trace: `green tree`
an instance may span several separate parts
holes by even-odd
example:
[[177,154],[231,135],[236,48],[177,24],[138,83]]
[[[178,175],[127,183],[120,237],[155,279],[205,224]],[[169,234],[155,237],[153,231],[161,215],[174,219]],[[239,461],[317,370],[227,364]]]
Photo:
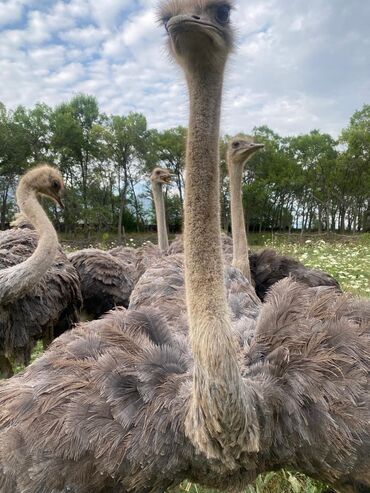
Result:
[[150,169],[158,165],[169,169],[173,174],[180,199],[180,203],[183,204],[184,190],[184,175],[186,144],[186,140],[187,128],[180,126],[169,129],[162,132],[152,131],[151,137],[152,141],[151,153],[152,153],[149,163]]
[[89,214],[88,193],[89,181],[93,175],[93,163],[104,158],[104,134],[102,124],[104,117],[100,114],[97,100],[91,96],[80,94],[67,103],[63,103],[55,109],[51,116],[51,128],[52,132],[51,145],[53,150],[57,156],[61,169],[69,182],[70,186],[77,186],[79,190],[82,204],[82,220],[86,228],[89,221]]
[[111,116],[107,124],[105,137],[107,145],[107,155],[112,162],[116,171],[117,177],[117,184],[119,196],[118,241],[121,242],[125,233],[123,225],[123,219],[126,213],[126,209],[128,197],[128,193],[131,186],[131,193],[134,194],[134,199],[136,206],[135,208],[139,214],[138,202],[135,193],[135,182],[138,178],[138,163],[144,160],[148,151],[148,141],[149,135],[145,116],[139,113],[131,113],[126,116]]
[[304,206],[303,221],[303,229],[307,228],[307,223],[308,217],[314,218],[313,213],[317,213],[317,226],[320,233],[324,229],[329,230],[331,224],[330,217],[333,206],[336,202],[336,198],[334,194],[334,185],[337,173],[337,163],[338,153],[336,149],[336,143],[330,135],[320,133],[317,129],[308,134],[290,138],[289,141],[289,150],[291,157],[295,160],[299,167],[301,173],[298,185],[299,192],[297,197]]
[[45,104],[37,103],[33,109],[27,109],[22,106],[18,106],[14,112],[13,117],[13,121],[15,125],[19,125],[24,130],[24,137],[29,149],[28,150],[29,158],[32,162],[36,163],[46,159],[49,155],[51,133],[50,130],[50,118],[53,110]]
[[341,214],[340,219],[341,229],[344,230],[345,224],[345,211],[348,209],[347,213],[349,229],[357,230],[361,230],[366,219],[370,208],[370,105],[364,105],[362,109],[355,112],[351,118],[349,126],[342,132],[340,140],[345,146],[345,150],[342,154],[340,161],[340,166],[338,182],[339,189],[344,202],[341,208]]
[[0,107],[0,203],[1,207],[0,216],[0,223],[1,229],[4,229],[10,217],[12,201],[10,197],[14,197],[14,193],[16,178],[26,170],[28,166],[28,160],[30,156],[30,150],[25,129],[15,121],[13,113],[6,110],[5,105],[1,104]]

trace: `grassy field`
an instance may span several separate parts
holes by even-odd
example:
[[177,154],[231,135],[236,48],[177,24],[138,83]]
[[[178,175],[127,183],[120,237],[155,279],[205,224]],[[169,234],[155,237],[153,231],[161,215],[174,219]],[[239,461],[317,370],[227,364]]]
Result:
[[[340,283],[343,289],[357,295],[370,297],[370,235],[352,236],[321,236],[279,235],[264,234],[260,235],[250,235],[250,246],[256,250],[265,247],[274,248],[282,254],[286,254],[298,259],[308,266],[324,270],[333,275]],[[278,473],[270,473],[259,477],[255,483],[247,488],[245,493],[322,493],[326,487],[303,476],[286,471],[282,471]],[[109,235],[102,238],[92,238],[87,241],[65,238],[63,242],[65,249],[72,250],[88,246],[98,246],[104,248],[110,248],[115,246],[114,237]],[[173,489],[170,493],[214,493],[186,481],[180,487]],[[129,235],[127,243],[132,246],[137,246],[148,240],[155,241],[155,234],[137,235]],[[34,354],[35,358],[41,351],[40,344]]]

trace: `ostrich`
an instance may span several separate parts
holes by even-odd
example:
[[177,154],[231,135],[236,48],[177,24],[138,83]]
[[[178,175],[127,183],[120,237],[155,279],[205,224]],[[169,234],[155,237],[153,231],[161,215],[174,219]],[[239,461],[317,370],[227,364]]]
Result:
[[254,143],[253,139],[238,137],[231,140],[228,146],[227,155],[227,162],[230,180],[230,193],[233,247],[233,257],[232,264],[239,269],[250,282],[252,281],[251,276],[248,253],[249,255],[245,226],[242,197],[242,182],[244,167],[245,163],[255,152],[264,147],[262,144]]
[[163,185],[169,184],[171,179],[171,174],[169,170],[163,168],[157,167],[152,172],[150,177],[153,197],[156,215],[158,240],[158,245],[149,242],[137,249],[136,254],[137,258],[136,269],[137,280],[141,277],[144,272],[155,263],[157,259],[160,259],[167,254],[168,246],[169,246],[168,239],[163,189]]
[[[141,275],[131,295],[129,309],[134,310],[150,307],[154,305],[159,306],[161,314],[169,326],[178,336],[186,337],[188,333],[186,313],[183,254],[183,243],[182,238],[175,241],[168,248],[168,242],[163,192],[162,187],[170,181],[171,175],[169,171],[157,167],[151,175],[152,187],[158,227],[158,241],[160,249],[151,243],[138,251],[138,256],[140,260],[139,269]],[[246,318],[250,317],[254,318],[256,313],[255,295],[238,271],[226,265],[225,274],[225,282],[229,305],[235,319],[246,324]],[[223,234],[223,250],[225,255],[225,249],[232,247],[231,239]]]
[[42,165],[31,170],[21,178],[17,191],[17,201],[22,213],[16,222],[22,229],[16,228],[1,232],[0,237],[0,313],[0,370],[3,376],[8,377],[13,374],[11,359],[25,365],[29,363],[31,350],[36,340],[42,338],[45,348],[55,336],[70,328],[78,319],[81,302],[81,297],[78,274],[68,260],[59,246],[57,235],[53,226],[37,200],[37,195],[44,195],[61,204],[61,194],[63,190],[63,182],[60,173],[54,168],[47,165]]
[[122,254],[113,255],[106,251],[94,248],[88,248],[69,254],[68,258],[80,275],[84,317],[87,319],[95,319],[117,306],[127,307],[134,284],[135,274],[135,264],[129,259],[125,261]]
[[171,175],[167,169],[155,168],[151,175],[151,181],[157,216],[159,248],[151,243],[145,245],[135,250],[129,247],[117,247],[109,251],[89,248],[68,255],[70,260],[80,274],[83,300],[86,318],[95,319],[99,317],[116,306],[128,307],[131,293],[138,279],[150,264],[168,247],[168,243],[162,187],[169,182]]
[[369,383],[368,326],[349,318],[336,318],[339,308],[350,302],[330,288],[308,288],[287,278],[273,286],[265,304],[261,305],[250,344],[238,344],[227,304],[223,278],[219,207],[218,143],[220,108],[224,67],[232,46],[232,31],[229,20],[230,4],[224,0],[168,0],[161,5],[161,17],[167,29],[171,50],[187,75],[191,106],[186,162],[187,180],[185,207],[185,264],[186,292],[191,350],[173,336],[155,307],[142,311],[129,311],[119,308],[100,320],[87,323],[57,339],[43,356],[27,368],[24,373],[0,386],[0,491],[6,493],[34,492],[115,493],[159,493],[185,478],[222,489],[241,489],[261,472],[287,466],[329,482],[345,493],[367,491],[370,486]]
[[155,207],[157,225],[158,235],[158,244],[161,251],[163,252],[167,250],[169,246],[168,240],[166,220],[165,207],[163,189],[163,185],[169,183],[171,179],[171,174],[169,170],[157,167],[153,171],[151,175],[152,190]]
[[245,164],[255,152],[263,147],[263,145],[254,143],[252,138],[239,135],[229,141],[227,153],[227,160],[230,179],[231,215],[233,238],[233,265],[240,269],[244,276],[253,282],[257,295],[263,301],[270,287],[281,279],[290,276],[296,280],[308,286],[332,286],[340,289],[336,280],[328,274],[318,270],[308,269],[301,263],[289,257],[280,255],[270,249],[263,250],[259,252],[249,252],[244,217],[242,199],[242,177]]

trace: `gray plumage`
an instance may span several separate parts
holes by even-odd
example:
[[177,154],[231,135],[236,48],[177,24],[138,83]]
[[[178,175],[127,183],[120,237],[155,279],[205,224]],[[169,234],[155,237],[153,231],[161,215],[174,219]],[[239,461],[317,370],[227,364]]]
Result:
[[[154,306],[159,310],[172,332],[183,337],[187,337],[188,333],[186,300],[184,278],[184,257],[180,254],[158,257],[139,279],[131,295],[129,309],[134,310],[148,309]],[[238,269],[226,264],[224,277],[228,300],[236,329],[246,341],[259,312],[260,304],[254,290]]]
[[332,286],[340,290],[339,283],[330,275],[322,271],[308,268],[298,261],[288,256],[280,255],[272,249],[266,249],[256,252],[249,252],[249,259],[252,281],[255,287],[256,292],[259,298],[263,301],[270,288],[277,282],[289,276],[303,284],[310,287],[325,286]]
[[[56,336],[69,329],[78,321],[81,304],[81,296],[79,284],[79,276],[60,248],[59,247],[55,260],[47,272],[29,292],[19,298],[0,305],[0,352],[3,358],[25,365],[29,363],[32,349],[38,339],[49,338],[51,329]],[[29,229],[25,226],[21,229],[12,229],[0,233],[0,269],[5,269],[19,264],[29,258],[37,247],[38,235],[36,231]],[[9,376],[10,368],[6,369],[6,362],[4,370],[5,376]]]
[[107,251],[111,254],[111,255],[122,260],[123,262],[131,264],[136,264],[136,250],[131,247],[127,247],[119,246]]
[[242,454],[231,467],[219,460],[209,460],[195,449],[184,433],[184,422],[192,386],[192,357],[184,338],[178,337],[170,329],[160,311],[153,308],[136,311],[115,310],[101,320],[84,324],[54,341],[49,350],[21,374],[0,385],[0,493],[88,493],[161,492],[187,478],[205,485],[225,489],[241,489],[261,472],[287,466],[356,493],[370,487],[370,442],[369,319],[364,320],[356,308],[351,319],[340,315],[352,301],[328,288],[311,289],[286,279],[272,287],[265,303],[261,307],[247,344],[239,337],[239,354],[246,396],[257,415],[253,424],[260,436],[258,451]]
[[[288,466],[352,491],[370,488],[370,434],[369,324],[355,308],[350,318],[339,314],[337,307],[346,305],[349,300],[329,288],[307,288],[288,278],[273,285],[263,306],[256,298],[259,314],[246,342],[232,322],[223,287],[218,215],[211,216],[218,198],[217,159],[221,73],[214,72],[218,60],[223,65],[232,46],[232,32],[227,25],[231,5],[224,1],[170,0],[161,5],[161,19],[175,41],[176,55],[196,71],[197,92],[191,84],[192,97],[187,159],[186,242],[186,292],[194,360],[184,340],[172,333],[156,308],[140,311],[118,309],[101,320],[92,322],[61,336],[43,356],[20,375],[3,384],[0,391],[0,491],[10,493],[88,493],[162,492],[185,478],[218,488],[239,490],[263,471]],[[204,79],[213,68],[210,86],[204,85]],[[215,112],[208,118],[208,100]],[[201,192],[208,192],[208,200],[202,202]],[[210,265],[213,276],[206,276]]]
[[127,255],[127,261],[124,260],[124,253],[117,250],[112,254],[106,251],[90,248],[71,253],[68,257],[71,262],[80,275],[81,281],[81,288],[83,300],[83,308],[88,317],[95,319],[99,317],[116,306],[128,307],[129,299],[135,281],[135,265],[131,260],[132,256]]

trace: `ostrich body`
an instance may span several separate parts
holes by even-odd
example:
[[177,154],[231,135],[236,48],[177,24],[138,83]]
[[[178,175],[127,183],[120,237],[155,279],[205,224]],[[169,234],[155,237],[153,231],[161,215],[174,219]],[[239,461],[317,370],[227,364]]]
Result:
[[79,274],[81,279],[81,288],[83,303],[83,309],[87,318],[95,319],[117,306],[127,307],[129,302],[129,298],[134,285],[135,271],[135,266],[127,256],[128,260],[124,261],[123,257],[123,253],[112,254],[103,250],[92,248],[88,248],[72,253],[67,256]]
[[185,281],[191,348],[173,335],[155,307],[140,311],[117,309],[100,320],[88,323],[58,338],[47,352],[20,375],[0,386],[0,492],[5,493],[41,492],[66,493],[159,493],[185,478],[222,489],[241,489],[261,472],[287,466],[340,486],[343,492],[361,492],[369,488],[369,331],[357,309],[350,317],[335,317],[348,301],[329,288],[310,289],[287,278],[274,286],[260,312],[248,344],[240,345],[227,303],[223,275],[219,217],[218,140],[220,105],[224,65],[231,47],[228,3],[208,0],[179,2],[172,0],[162,4],[161,14],[169,33],[172,50],[187,74],[191,105],[187,161],[187,180],[185,211]]
[[81,299],[78,275],[60,248],[55,230],[53,226],[37,200],[37,194],[43,194],[60,203],[60,196],[63,190],[63,182],[58,170],[49,166],[45,165],[32,170],[21,178],[17,191],[17,202],[22,212],[19,222],[21,229],[16,228],[2,232],[0,236],[0,311],[0,370],[6,378],[12,375],[11,359],[23,365],[29,364],[31,351],[37,339],[43,339],[46,346],[53,337],[72,327],[73,323],[78,321]]

